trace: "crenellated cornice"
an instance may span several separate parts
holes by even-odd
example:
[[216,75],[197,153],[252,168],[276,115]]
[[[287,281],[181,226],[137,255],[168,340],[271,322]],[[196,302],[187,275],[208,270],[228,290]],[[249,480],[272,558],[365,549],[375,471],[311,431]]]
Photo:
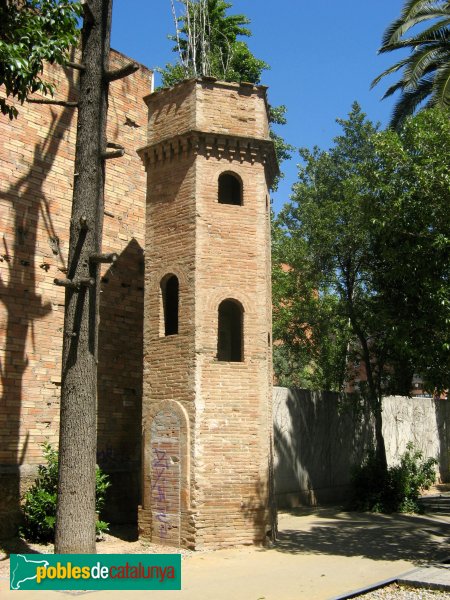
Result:
[[275,177],[279,174],[279,170],[273,142],[269,139],[262,139],[216,133],[207,133],[193,130],[157,142],[138,149],[137,152],[145,166],[146,170],[157,165],[183,156],[185,157],[191,154],[195,156],[200,155],[205,156],[207,159],[211,157],[231,163],[236,162],[242,163],[247,162],[253,164],[257,162],[264,165],[266,169],[269,187]]

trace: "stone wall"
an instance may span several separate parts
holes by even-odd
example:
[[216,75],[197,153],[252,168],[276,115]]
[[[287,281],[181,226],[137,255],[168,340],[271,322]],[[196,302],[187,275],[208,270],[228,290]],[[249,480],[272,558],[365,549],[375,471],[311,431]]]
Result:
[[[42,457],[41,444],[47,440],[56,446],[58,440],[61,348],[64,307],[64,289],[53,285],[54,278],[63,278],[66,271],[72,194],[74,152],[76,131],[76,109],[25,103],[18,106],[19,116],[14,122],[0,116],[0,227],[2,235],[0,253],[0,348],[2,409],[0,413],[0,536],[11,533],[17,516],[20,496],[25,485],[32,481]],[[135,150],[146,141],[146,108],[142,98],[151,90],[151,72],[143,66],[140,71],[129,77],[111,84],[108,123],[108,139],[125,146],[124,158],[107,161],[106,169],[105,212],[103,247],[105,252],[118,252],[119,260],[112,268],[103,268],[100,316],[98,407],[98,462],[111,474],[113,482],[107,519],[135,520],[139,494],[139,481],[142,379],[143,259],[145,211],[145,172]],[[76,72],[50,66],[46,75],[56,84],[58,99],[76,99]],[[121,66],[128,62],[127,58],[113,51],[111,65]]]
[[[360,461],[373,438],[373,425],[369,416],[350,404],[341,402],[337,394],[282,388],[274,388],[275,488],[278,506],[312,505],[340,501],[348,495],[351,467]],[[436,457],[439,462],[439,477],[444,481],[450,481],[450,401],[419,398],[390,397],[383,400],[383,430],[389,464],[394,464],[405,450],[410,441],[428,457]]]

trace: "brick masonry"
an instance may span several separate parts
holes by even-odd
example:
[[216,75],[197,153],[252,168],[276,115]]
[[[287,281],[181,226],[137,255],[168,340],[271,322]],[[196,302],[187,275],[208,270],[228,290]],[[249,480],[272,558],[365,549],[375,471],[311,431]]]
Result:
[[[67,263],[76,127],[76,111],[72,108],[19,104],[19,119],[12,121],[0,116],[0,276],[0,355],[1,367],[0,456],[0,537],[11,534],[17,521],[20,496],[34,479],[37,465],[42,459],[41,444],[47,440],[56,445],[58,441],[61,345],[64,305],[64,290],[53,285],[53,278],[63,278]],[[110,473],[113,482],[107,519],[129,522],[136,519],[139,494],[141,443],[143,286],[144,282],[143,257],[145,212],[145,171],[135,149],[146,143],[147,110],[142,99],[151,89],[152,72],[144,67],[130,77],[111,84],[108,123],[108,139],[123,145],[126,151],[124,158],[107,161],[103,250],[120,254],[115,267],[103,269],[99,358],[98,410],[98,462]],[[50,67],[46,74],[56,85],[58,99],[76,99],[76,72]],[[111,57],[112,66],[123,66],[129,59],[113,51]]]
[[[103,250],[120,254],[114,267],[103,267],[99,345],[98,404],[98,462],[113,479],[105,518],[114,522],[136,522],[139,503],[139,525],[143,535],[165,544],[197,548],[263,542],[268,525],[268,468],[271,434],[271,340],[269,202],[267,184],[276,169],[268,130],[265,88],[255,86],[192,81],[147,98],[149,112],[141,99],[150,92],[152,73],[143,66],[138,73],[111,85],[107,139],[125,146],[125,158],[107,161]],[[0,538],[12,534],[18,522],[20,498],[33,481],[42,456],[41,443],[58,442],[61,344],[65,292],[52,281],[65,275],[67,261],[76,125],[75,109],[24,104],[16,121],[0,118],[0,220],[2,237],[0,255],[0,344],[2,409],[0,413]],[[226,298],[238,301],[243,310],[244,362],[217,361],[218,305]],[[179,334],[164,336],[160,281],[170,273],[179,280]],[[235,173],[244,186],[242,207],[217,203],[217,179],[223,170]],[[76,99],[76,72],[49,66],[46,76],[56,84],[58,98]],[[113,50],[112,65],[121,66],[129,60]],[[144,234],[146,238],[145,297],[144,292]]]
[[[148,97],[149,116],[148,145],[139,151],[147,170],[147,212],[144,326],[143,473],[143,499],[139,520],[141,536],[193,548],[222,547],[263,542],[269,524],[269,466],[272,422],[271,357],[270,231],[268,185],[276,170],[273,147],[269,139],[265,87],[192,80]],[[243,362],[218,361],[218,305],[227,298],[238,302],[243,311]],[[164,336],[161,282],[171,273],[179,280],[179,327],[177,335]],[[218,179],[221,172],[233,172],[242,183],[243,201],[241,206],[218,203]],[[169,445],[167,431],[177,431]]]

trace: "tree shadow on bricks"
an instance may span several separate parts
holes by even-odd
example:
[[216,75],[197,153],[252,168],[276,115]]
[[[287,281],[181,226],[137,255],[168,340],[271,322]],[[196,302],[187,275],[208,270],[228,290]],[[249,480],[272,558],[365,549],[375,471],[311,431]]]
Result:
[[299,554],[322,554],[353,557],[362,557],[374,560],[404,560],[419,563],[442,560],[448,553],[448,543],[450,536],[450,522],[440,521],[416,515],[386,515],[363,513],[341,513],[328,508],[323,511],[319,510],[311,517],[300,510],[297,516],[287,515],[281,520],[278,540],[275,549],[280,552]]
[[[0,538],[13,535],[20,515],[20,495],[33,481],[36,474],[30,459],[29,442],[30,428],[35,428],[34,443],[43,442],[55,415],[51,405],[59,404],[59,389],[53,388],[47,371],[42,372],[42,361],[53,362],[53,356],[44,355],[39,343],[45,325],[37,326],[38,322],[46,320],[54,325],[62,311],[52,314],[53,306],[62,302],[63,291],[53,290],[53,279],[66,268],[59,236],[65,231],[58,218],[55,225],[53,203],[61,203],[62,199],[54,187],[61,177],[53,170],[59,157],[58,169],[70,169],[70,182],[74,173],[68,138],[74,116],[74,108],[32,107],[19,109],[19,118],[11,124],[2,123],[2,131],[6,138],[0,154],[2,167],[10,169],[10,175],[0,190],[0,205],[7,210],[2,211],[3,238],[1,242],[0,259],[1,272],[0,281],[1,318],[3,327],[0,343],[2,347],[0,374],[3,391],[1,400],[0,421]],[[75,77],[72,71],[65,70],[67,81],[62,85],[71,101],[76,94]],[[59,354],[63,336],[52,344]],[[58,155],[62,145],[64,160]],[[30,139],[37,140],[33,148]],[[42,392],[47,386],[52,392]],[[72,195],[67,184],[67,194]]]

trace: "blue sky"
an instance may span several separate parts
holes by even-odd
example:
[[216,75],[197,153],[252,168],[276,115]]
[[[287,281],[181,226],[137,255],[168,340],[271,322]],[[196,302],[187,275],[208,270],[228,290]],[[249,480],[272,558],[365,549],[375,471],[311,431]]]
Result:
[[[308,0],[234,0],[230,13],[243,13],[251,19],[252,38],[248,40],[252,52],[271,66],[271,70],[264,73],[262,83],[269,86],[269,100],[272,105],[286,104],[288,125],[280,128],[280,133],[297,148],[301,146],[328,148],[340,130],[334,119],[347,116],[354,100],[358,101],[370,119],[386,126],[394,103],[391,99],[380,101],[389,82],[381,82],[374,90],[370,90],[370,83],[376,75],[399,59],[396,53],[376,55],[384,30],[400,13],[405,0],[325,0],[312,2]],[[114,0],[112,39],[113,47],[151,68],[176,60],[176,54],[171,51],[173,44],[166,38],[174,29],[171,13],[170,0]],[[276,212],[288,199],[297,174],[298,153],[294,153],[293,159],[282,166],[285,176],[273,198]]]

